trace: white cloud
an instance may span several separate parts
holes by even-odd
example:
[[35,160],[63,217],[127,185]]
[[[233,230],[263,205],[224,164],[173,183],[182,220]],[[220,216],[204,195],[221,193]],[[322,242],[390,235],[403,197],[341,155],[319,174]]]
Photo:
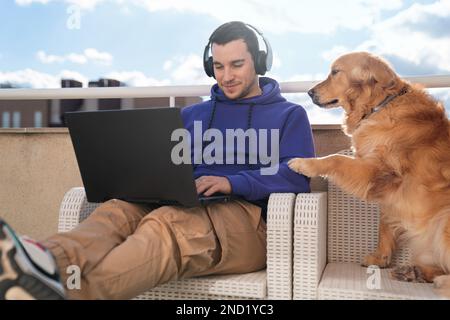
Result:
[[363,43],[360,47],[362,49],[373,49],[380,54],[389,54],[399,56],[406,60],[418,65],[425,62],[437,66],[438,68],[450,71],[450,37],[436,37],[419,28],[414,28],[412,24],[422,22],[430,22],[438,17],[450,19],[450,1],[439,1],[432,4],[426,5],[415,4],[391,18],[374,26],[372,41]]
[[273,59],[272,68],[271,70],[277,69],[281,67],[282,65],[282,61],[280,57],[277,53],[273,53]]
[[97,50],[93,48],[89,48],[84,50],[84,56],[89,60],[102,64],[108,65],[112,63],[113,58],[111,54],[106,52],[100,52]]
[[168,60],[164,62],[163,66],[163,70],[166,71],[170,70],[171,69],[173,65],[173,61],[169,60]]
[[[63,70],[56,74],[49,74],[30,69],[25,69],[11,72],[0,72],[0,83],[10,83],[20,87],[43,88],[60,88],[61,79],[73,79],[82,82],[84,87],[88,86],[89,78],[80,73],[70,70]],[[156,86],[171,85],[171,79],[164,79],[162,80],[146,76],[144,73],[137,71],[126,71],[120,72],[114,71],[104,75],[104,77],[118,80],[125,83],[129,86],[134,86],[138,87],[143,86]]]
[[165,79],[161,80],[146,76],[143,72],[137,71],[115,71],[107,74],[106,77],[108,78],[115,79],[127,84],[127,86],[139,87],[146,86],[157,86],[170,85],[171,83],[170,79]]
[[203,63],[202,58],[198,55],[194,54],[190,54],[190,55],[182,57],[176,58],[178,65],[171,73],[171,77],[176,81],[182,82],[184,80],[192,79],[195,83],[199,78],[204,79]]
[[66,56],[66,58],[67,60],[73,63],[80,64],[84,64],[88,62],[88,58],[85,55],[81,54],[71,53]]
[[203,67],[203,58],[196,54],[190,54],[186,56],[178,56],[166,61],[163,67],[165,71],[170,71],[170,75],[173,84],[204,84],[213,81],[208,79],[205,75]]
[[207,78],[204,74],[202,58],[199,55],[193,54],[185,56],[176,56],[165,61],[162,68],[169,77],[164,79],[159,79],[150,77],[139,71],[113,71],[106,75],[106,77],[119,80],[125,83],[129,86],[148,86],[171,85],[185,85],[208,84],[213,84],[215,80]]
[[[269,30],[274,33],[298,32],[303,33],[333,33],[338,28],[357,30],[371,26],[379,20],[382,12],[398,9],[402,6],[403,0],[343,0],[339,1],[327,0],[319,0],[313,1],[301,0],[297,1],[287,0],[258,1],[252,0],[228,0],[226,5],[221,1],[188,0],[63,0],[69,4],[74,4],[83,9],[94,9],[99,3],[108,2],[117,4],[128,12],[132,5],[142,7],[151,12],[164,11],[170,11],[187,12],[209,16],[221,22],[236,20],[241,20],[251,24],[266,32]],[[18,4],[23,5],[35,2],[45,4],[55,0],[15,0]]]
[[60,56],[54,55],[50,55],[45,53],[45,52],[41,50],[36,53],[36,56],[40,62],[47,64],[56,63],[61,63],[65,61],[65,58]]
[[113,60],[113,56],[109,53],[105,52],[100,52],[96,49],[92,48],[89,48],[84,50],[82,54],[75,53],[71,53],[66,55],[61,56],[49,54],[42,50],[38,51],[36,54],[37,59],[41,62],[47,64],[58,63],[71,62],[77,64],[85,64],[91,62],[98,64],[105,65],[111,65]]
[[450,36],[443,34],[432,35],[426,27],[427,24],[434,23],[440,19],[443,21],[450,18],[450,0],[443,0],[430,4],[414,4],[391,17],[385,20],[377,22],[368,29],[371,33],[369,38],[360,44],[352,48],[348,48],[343,46],[335,46],[331,49],[322,53],[321,56],[325,61],[330,62],[345,52],[356,51],[368,51],[380,55],[397,57],[411,64],[419,67],[428,66],[433,66],[438,69],[450,71]]
[[189,12],[208,15],[222,22],[233,20],[242,20],[254,25],[265,31],[269,30],[275,33],[293,32],[310,33],[332,33],[339,27],[357,30],[371,25],[378,20],[382,11],[398,9],[402,4],[402,0],[343,0],[338,2],[329,0],[303,1],[282,0],[272,1],[234,0],[229,0],[226,5],[221,1],[209,1],[207,6],[203,0],[131,0],[135,5],[142,6],[152,12],[166,10],[175,10],[181,12]]
[[0,83],[10,83],[21,87],[42,88],[59,88],[61,79],[60,75],[56,76],[45,73],[39,72],[28,68],[26,69],[20,70],[12,72],[0,72]]
[[[163,68],[169,76],[168,78],[160,79],[148,76],[142,72],[134,70],[132,71],[112,71],[104,75],[104,77],[115,79],[125,83],[129,86],[147,86],[180,85],[213,84],[215,80],[207,78],[204,74],[201,56],[192,54],[187,56],[177,56],[172,59],[166,61]],[[12,83],[23,87],[42,88],[56,88],[60,87],[60,80],[63,78],[74,79],[82,82],[85,87],[88,85],[88,78],[78,72],[67,70],[63,70],[59,73],[55,75],[40,72],[30,69],[0,73],[0,83]],[[70,54],[65,56],[61,56],[49,55],[42,51],[37,52],[37,56],[40,61],[44,63],[60,63],[68,61],[75,62],[84,59],[88,61],[103,60],[108,60],[106,55],[99,54],[96,50],[92,49],[92,51],[85,50],[83,55]]]
[[350,51],[350,49],[344,46],[342,46],[338,45],[333,47],[329,50],[322,53],[321,55],[324,60],[328,62],[332,62],[333,61],[341,55]]

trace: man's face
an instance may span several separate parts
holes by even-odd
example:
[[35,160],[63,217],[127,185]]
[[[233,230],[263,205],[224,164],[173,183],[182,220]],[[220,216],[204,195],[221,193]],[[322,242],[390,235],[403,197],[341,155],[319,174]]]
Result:
[[256,74],[253,60],[245,42],[241,38],[222,45],[213,42],[212,48],[212,52],[215,77],[219,86],[227,97],[233,100],[253,97],[261,94],[257,74]]

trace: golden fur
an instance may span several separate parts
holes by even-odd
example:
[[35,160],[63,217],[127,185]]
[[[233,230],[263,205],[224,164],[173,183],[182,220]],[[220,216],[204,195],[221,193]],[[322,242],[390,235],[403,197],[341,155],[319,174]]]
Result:
[[[440,293],[450,298],[450,126],[443,105],[437,102],[420,87],[402,80],[383,59],[365,52],[356,52],[341,56],[333,63],[329,77],[311,89],[309,93],[315,103],[322,107],[329,108],[341,106],[345,110],[344,132],[351,137],[355,156],[332,155],[314,159],[292,159],[289,163],[290,169],[310,177],[319,176],[327,177],[346,191],[365,200],[377,202],[381,208],[379,245],[375,253],[365,258],[364,265],[389,266],[398,237],[408,240],[413,253],[413,267],[426,281],[433,282]],[[384,101],[388,96],[397,96],[373,114],[373,109]],[[406,275],[393,272],[394,277],[401,278]],[[402,89],[408,90],[400,96]]]

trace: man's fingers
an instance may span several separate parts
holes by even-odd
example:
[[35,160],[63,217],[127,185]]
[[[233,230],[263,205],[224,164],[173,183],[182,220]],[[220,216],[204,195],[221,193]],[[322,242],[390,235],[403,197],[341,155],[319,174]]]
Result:
[[203,176],[195,180],[197,192],[199,194],[204,194],[205,196],[209,196],[215,193],[220,192],[226,192],[226,189],[224,185],[223,180],[224,178],[220,177],[208,176]]
[[196,185],[197,193],[200,194],[205,192],[205,190],[207,190],[212,186],[215,184],[215,183],[216,182],[205,179],[201,179],[203,180],[196,181]]
[[206,196],[210,196],[219,191],[219,188],[217,184],[213,185],[212,185],[208,190],[203,193]]
[[197,189],[197,193],[199,194],[204,193],[204,191],[208,189],[209,187],[208,185],[204,184],[199,184],[196,189]]

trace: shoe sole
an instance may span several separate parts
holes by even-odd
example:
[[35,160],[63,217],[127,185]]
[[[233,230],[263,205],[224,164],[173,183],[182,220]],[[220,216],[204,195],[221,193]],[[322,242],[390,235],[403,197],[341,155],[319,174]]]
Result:
[[0,300],[7,300],[11,299],[24,300],[32,299],[41,300],[59,300],[65,298],[58,292],[63,292],[62,286],[57,282],[51,279],[46,279],[31,263],[27,255],[21,246],[18,240],[11,229],[7,224],[0,221]]

